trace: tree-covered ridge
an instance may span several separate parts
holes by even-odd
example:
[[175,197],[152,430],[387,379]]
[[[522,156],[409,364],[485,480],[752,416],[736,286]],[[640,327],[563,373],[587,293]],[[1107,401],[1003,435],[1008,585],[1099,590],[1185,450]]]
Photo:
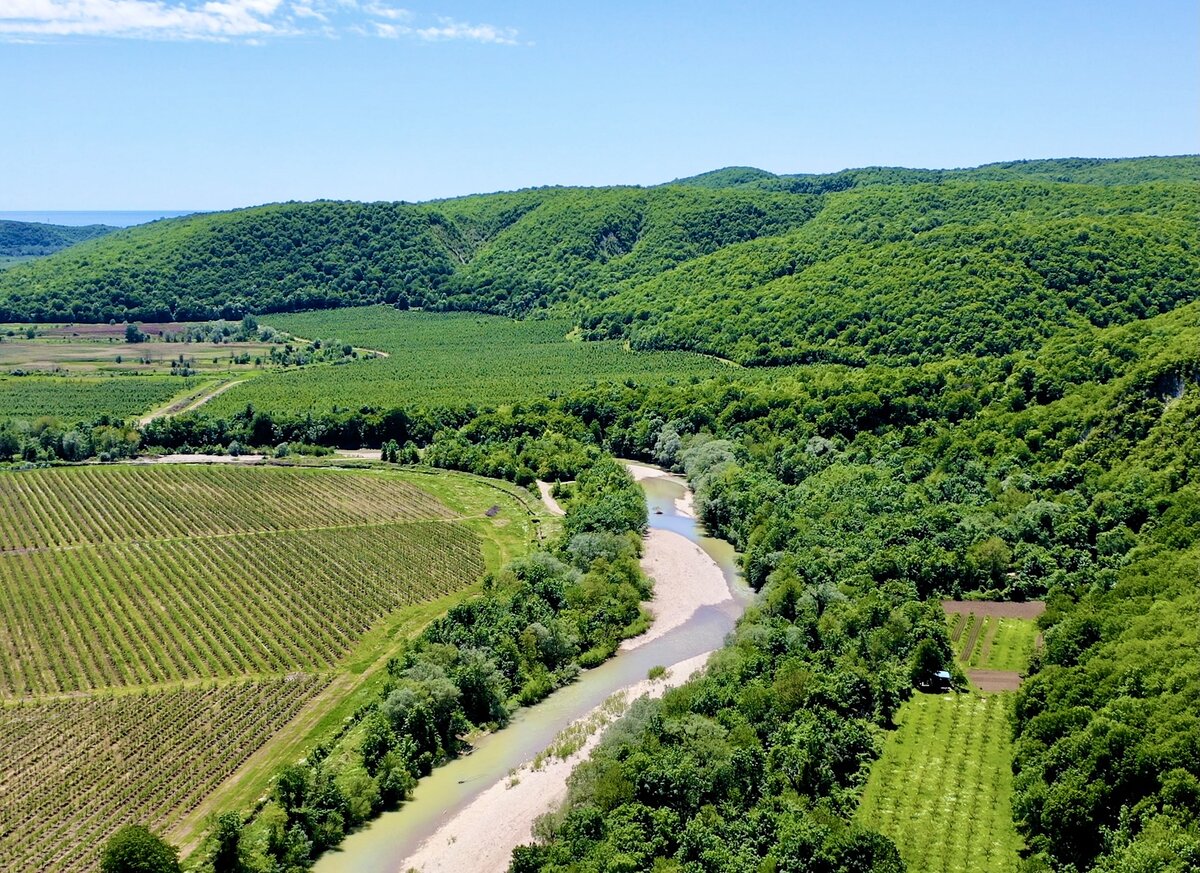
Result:
[[930,360],[958,354],[993,356],[1032,347],[1061,327],[1118,323],[1154,315],[1194,298],[1200,283],[1200,228],[1194,209],[1200,186],[1190,183],[1109,187],[1026,183],[959,183],[941,185],[877,186],[830,196],[820,214],[791,234],[731,246],[640,283],[625,283],[614,296],[592,305],[582,321],[587,337],[625,336],[638,348],[674,348],[702,351],[753,364]]
[[[964,172],[869,168],[825,176],[767,178],[749,168],[731,168],[655,188],[545,188],[424,203],[288,203],[163,221],[113,234],[0,275],[0,319],[73,321],[200,319],[383,302],[404,308],[463,309],[518,315],[544,310],[583,319],[592,336],[623,336],[645,347],[700,348],[747,362],[858,360],[864,355],[940,357],[953,352],[994,353],[1033,344],[1048,333],[1030,328],[1029,308],[1050,311],[1052,325],[1084,318],[1097,325],[1164,311],[1190,295],[1195,283],[1199,158],[1184,157],[1104,161],[1077,159],[994,165]],[[1115,300],[1132,287],[1132,301]],[[932,345],[921,331],[942,337]]]
[[674,180],[671,184],[716,188],[740,186],[797,193],[827,193],[871,185],[934,183],[962,180],[991,181],[1035,180],[1049,182],[1103,185],[1119,185],[1152,182],[1200,181],[1200,155],[1174,157],[1147,157],[1122,159],[1072,158],[999,162],[972,168],[946,169],[914,169],[898,167],[864,167],[823,174],[792,174],[778,175],[752,167],[728,167],[691,177]]
[[124,231],[41,263],[26,265],[0,279],[0,315],[11,320],[188,320],[372,303],[483,310],[515,314],[578,296],[593,296],[622,278],[645,278],[721,246],[787,230],[807,220],[816,209],[812,199],[771,193],[622,189],[544,189],[424,204],[323,202],[279,204],[175,219]]
[[112,232],[117,229],[106,225],[66,226],[41,223],[0,220],[0,257],[23,257],[48,255],[82,241],[102,236]]
[[450,280],[445,297],[438,303],[441,308],[476,309],[518,315],[549,304],[574,304],[602,297],[620,282],[645,280],[677,265],[737,243],[778,234],[802,225],[816,213],[820,204],[816,198],[774,194],[675,188],[561,190],[499,233]]

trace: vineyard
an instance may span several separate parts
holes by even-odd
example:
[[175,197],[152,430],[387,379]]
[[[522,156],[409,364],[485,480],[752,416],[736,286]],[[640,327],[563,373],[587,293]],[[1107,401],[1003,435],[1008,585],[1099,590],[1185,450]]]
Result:
[[550,320],[519,322],[493,316],[407,312],[377,306],[263,317],[270,326],[302,337],[334,339],[387,353],[388,357],[264,374],[211,401],[203,410],[216,416],[226,416],[247,406],[282,411],[327,411],[331,408],[451,406],[531,400],[595,382],[632,380],[639,383],[658,383],[712,374],[729,366],[699,355],[677,352],[631,352],[618,342],[576,342],[565,338],[570,323]]
[[325,686],[328,676],[299,674],[278,678],[138,693],[28,702],[0,706],[0,869],[15,871],[73,871],[96,868],[102,841],[122,824],[140,822],[164,831],[191,810]]
[[881,757],[874,765],[857,814],[859,821],[894,840],[909,870],[925,873],[1007,873],[1018,869],[1019,838],[1014,829],[1011,812],[1012,779],[1011,770],[1012,750],[1007,713],[1009,695],[954,695],[934,696],[918,694],[900,709],[898,729],[889,735]]
[[74,545],[220,536],[232,534],[447,518],[451,513],[427,492],[391,477],[350,472],[275,468],[160,466],[88,466],[34,470],[0,478],[0,553]]
[[120,419],[130,418],[165,403],[177,394],[194,389],[202,381],[197,379],[165,376],[115,376],[88,378],[52,376],[9,376],[0,376],[0,419],[31,421],[43,416],[52,416],[67,422],[93,419],[101,415],[107,415]]
[[190,826],[188,814],[270,740],[356,656],[361,664],[380,655],[355,649],[367,637],[378,647],[381,622],[476,583],[484,571],[477,506],[448,508],[427,491],[389,473],[321,469],[122,465],[43,469],[0,475],[0,869],[95,870],[97,845],[122,823],[139,820],[161,830]]

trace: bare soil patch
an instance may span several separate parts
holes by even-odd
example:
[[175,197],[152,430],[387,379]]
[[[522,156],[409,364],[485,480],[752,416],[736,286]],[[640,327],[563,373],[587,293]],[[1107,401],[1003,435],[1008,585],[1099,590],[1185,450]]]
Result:
[[973,614],[980,616],[1027,619],[1035,619],[1045,612],[1045,603],[1041,601],[1013,602],[989,601],[953,601],[947,600],[942,603],[944,611],[949,615],[960,614]]
[[1018,690],[1022,682],[1021,674],[1014,671],[972,669],[966,671],[969,679],[980,691],[988,693],[1012,691]]

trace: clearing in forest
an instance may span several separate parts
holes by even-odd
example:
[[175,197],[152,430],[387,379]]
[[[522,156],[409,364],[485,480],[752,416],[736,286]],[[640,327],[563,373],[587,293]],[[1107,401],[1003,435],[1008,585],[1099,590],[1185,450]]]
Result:
[[[347,697],[409,633],[477,583],[494,557],[520,547],[513,539],[534,532],[526,506],[511,495],[453,475],[417,477],[378,471],[127,465],[43,469],[0,475],[0,869],[94,870],[103,840],[122,824],[137,821],[186,840],[215,790],[253,799],[278,761],[267,749],[295,749],[311,732],[345,716],[321,696]],[[231,778],[246,762],[254,772]]]
[[1045,609],[1044,603],[1036,601],[1019,603],[984,601],[944,601],[943,605],[949,624],[951,639],[958,661],[978,687],[986,691],[1012,690],[1019,685],[1020,674],[1027,669],[1040,635],[1035,620]]
[[1012,746],[1007,715],[1012,695],[1000,693],[1017,689],[1037,644],[1038,630],[1034,619],[1045,610],[1041,602],[1015,603],[976,601],[944,601],[953,648],[974,689],[971,693],[932,695],[918,693],[901,707],[897,717],[898,728],[887,737],[881,758],[873,765],[858,813],[859,821],[893,839],[910,871],[953,873],[982,870],[999,873],[1017,870],[1021,841],[1012,823]]
[[887,737],[881,758],[874,764],[857,815],[858,822],[893,839],[909,871],[924,873],[1007,873],[1018,870],[1018,853],[1022,844],[1014,828],[1011,811],[1012,782],[1010,730],[1007,717],[1008,695],[949,694],[943,695],[917,694],[902,706],[897,717],[899,727]]

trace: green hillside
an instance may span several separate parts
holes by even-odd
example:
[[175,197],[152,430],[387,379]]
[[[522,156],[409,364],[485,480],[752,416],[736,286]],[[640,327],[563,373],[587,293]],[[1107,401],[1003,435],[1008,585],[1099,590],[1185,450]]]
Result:
[[113,232],[115,228],[104,225],[68,226],[29,222],[0,220],[0,257],[30,257],[50,255],[74,244]]
[[750,168],[727,168],[654,188],[536,189],[420,204],[324,202],[278,204],[170,220],[114,233],[0,275],[0,319],[27,321],[185,320],[378,303],[407,308],[462,309],[515,315],[544,311],[581,321],[590,338],[625,338],[638,347],[699,350],[756,364],[826,360],[858,364],[868,357],[908,361],[1031,348],[1057,326],[1117,323],[1166,311],[1195,296],[1200,238],[1194,205],[1200,193],[1200,158],[1189,157],[1116,160],[1023,161],[962,170],[858,169],[820,176],[777,176]]
[[627,337],[637,348],[689,348],[756,364],[825,361],[860,363],[867,359],[928,360],[954,354],[1001,355],[1018,348],[1029,348],[1059,327],[1118,323],[1166,311],[1194,297],[1200,284],[1200,223],[1195,220],[1200,184],[1182,183],[1108,187],[1019,182],[956,182],[951,184],[867,187],[827,197],[823,210],[809,223],[787,235],[730,246],[641,283],[625,283],[616,294],[591,306],[582,321],[590,337]]

